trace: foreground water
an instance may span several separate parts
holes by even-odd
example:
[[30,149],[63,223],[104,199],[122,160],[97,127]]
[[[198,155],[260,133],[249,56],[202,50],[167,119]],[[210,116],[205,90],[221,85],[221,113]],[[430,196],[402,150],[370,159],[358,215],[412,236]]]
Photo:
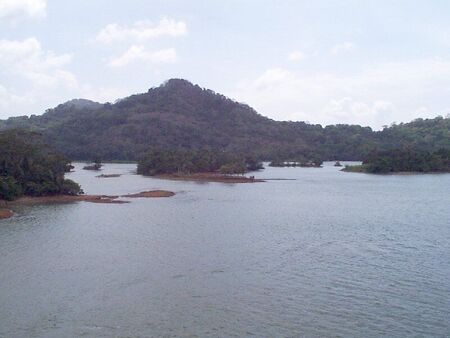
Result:
[[131,164],[108,164],[102,173],[121,173],[122,177],[101,179],[95,177],[96,173],[77,169],[69,177],[81,183],[88,194],[124,194],[153,189],[175,190],[177,196],[166,199],[138,199],[123,205],[80,203],[21,207],[15,217],[0,222],[0,337],[152,337],[164,336],[221,337],[244,336],[269,337],[418,337],[425,336],[446,337],[450,336],[450,194],[450,175],[378,176],[340,172],[329,163],[323,168],[268,168],[256,177],[297,179],[250,184],[197,183],[166,181],[134,175],[135,166]]

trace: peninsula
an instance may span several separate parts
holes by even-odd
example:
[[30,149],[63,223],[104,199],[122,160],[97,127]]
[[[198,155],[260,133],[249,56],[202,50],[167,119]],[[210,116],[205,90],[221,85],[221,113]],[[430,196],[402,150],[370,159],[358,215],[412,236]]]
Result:
[[350,166],[346,166],[341,171],[350,172],[357,172],[378,174],[401,173],[446,173],[450,172],[450,149],[442,149],[433,152],[419,151],[408,148],[404,149],[398,149],[380,152],[375,152],[366,157],[361,165]]

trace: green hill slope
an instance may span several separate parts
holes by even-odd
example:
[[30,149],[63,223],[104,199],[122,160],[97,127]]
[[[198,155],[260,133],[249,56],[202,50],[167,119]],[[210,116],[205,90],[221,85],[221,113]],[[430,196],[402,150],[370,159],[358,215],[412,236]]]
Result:
[[259,114],[249,106],[234,101],[210,90],[201,88],[185,80],[173,79],[145,93],[131,96],[113,104],[101,104],[86,100],[73,100],[48,110],[42,116],[16,117],[0,122],[0,129],[17,128],[29,128],[42,133],[47,141],[57,149],[73,159],[89,159],[100,157],[105,160],[136,160],[142,157],[150,147],[199,149],[205,147],[217,150],[253,154],[265,159],[276,157],[319,156],[323,159],[357,160],[375,149],[389,149],[410,144],[430,151],[440,147],[450,147],[449,126],[449,118],[438,118],[430,120],[420,120],[387,128],[380,132],[374,132],[371,128],[354,125],[339,125],[323,127],[302,122],[281,122],[272,120]]

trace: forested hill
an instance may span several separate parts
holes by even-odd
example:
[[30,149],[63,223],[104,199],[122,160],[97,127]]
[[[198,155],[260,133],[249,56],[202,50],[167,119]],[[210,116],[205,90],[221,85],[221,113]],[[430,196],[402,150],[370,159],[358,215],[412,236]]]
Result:
[[19,128],[29,128],[42,132],[46,140],[63,153],[73,159],[89,159],[100,157],[105,160],[138,160],[153,146],[165,148],[189,148],[193,149],[206,148],[256,155],[266,159],[274,158],[317,157],[324,159],[357,160],[374,150],[392,149],[397,147],[412,146],[429,151],[439,148],[450,148],[450,118],[437,118],[429,120],[416,120],[410,123],[396,125],[375,133],[371,128],[354,125],[339,125],[323,127],[302,122],[278,122],[262,116],[250,107],[227,98],[210,90],[201,88],[185,80],[173,79],[145,93],[131,96],[112,104],[101,104],[86,100],[73,100],[48,110],[42,116],[16,117],[0,122],[0,129]]

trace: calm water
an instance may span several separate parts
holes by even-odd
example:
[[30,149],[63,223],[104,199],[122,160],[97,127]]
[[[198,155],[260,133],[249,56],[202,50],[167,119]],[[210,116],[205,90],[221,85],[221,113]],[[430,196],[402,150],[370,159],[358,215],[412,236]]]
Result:
[[323,169],[299,168],[268,168],[255,176],[269,178],[292,178],[297,180],[238,185],[165,181],[133,175],[134,164],[111,164],[105,166],[103,173],[122,173],[120,178],[98,179],[93,172],[78,170],[68,176],[80,183],[88,194],[121,194],[153,189],[174,190],[178,195],[169,199],[137,199],[126,205],[93,204],[82,202],[71,204],[21,207],[12,219],[0,221],[0,337],[231,337],[235,336],[276,337],[450,337],[450,175],[376,176],[340,172],[329,163]]

